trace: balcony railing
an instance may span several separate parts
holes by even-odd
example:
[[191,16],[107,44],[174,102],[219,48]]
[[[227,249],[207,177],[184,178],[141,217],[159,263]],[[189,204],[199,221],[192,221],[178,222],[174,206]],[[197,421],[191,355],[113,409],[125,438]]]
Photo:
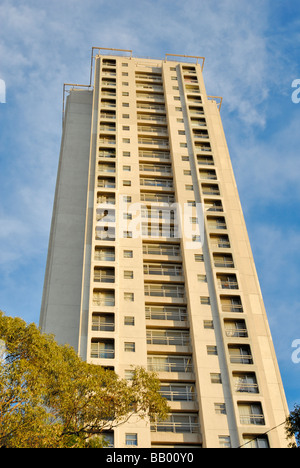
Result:
[[238,289],[238,285],[237,281],[231,280],[230,281],[226,280],[219,280],[218,283],[218,287],[222,289]]
[[247,415],[240,415],[240,422],[241,424],[252,425],[265,425],[264,415],[262,414],[251,414]]
[[144,270],[143,270],[145,275],[159,275],[176,276],[180,276],[183,274],[182,267],[179,265],[149,264],[144,264]]
[[170,160],[170,154],[169,152],[159,151],[160,152],[155,151],[151,151],[139,150],[139,157],[142,158],[148,158]]
[[159,320],[182,321],[186,321],[188,318],[187,312],[186,308],[182,308],[178,307],[177,308],[171,307],[160,307],[160,308],[156,306],[146,306],[146,320]]
[[251,354],[239,354],[241,355],[235,354],[230,354],[230,362],[233,364],[253,364],[253,358]]
[[173,286],[167,285],[169,286],[164,287],[160,285],[147,285],[146,283],[145,288],[145,296],[158,297],[180,298],[185,298],[185,289],[183,286],[179,286],[175,285]]
[[179,390],[171,389],[171,390],[167,387],[164,389],[162,386],[159,392],[163,398],[165,398],[169,401],[195,401],[196,399],[196,392],[189,386],[188,386],[184,389],[185,388],[180,388]]
[[174,245],[154,244],[144,244],[143,247],[143,254],[146,255],[161,255],[176,256],[180,256],[181,254],[181,250],[179,245]]
[[147,366],[149,371],[160,372],[165,372],[188,373],[192,373],[193,371],[193,366],[190,359],[188,358],[182,358],[180,361],[177,357],[177,360],[172,362],[173,361],[158,362],[160,361],[149,362],[148,360],[148,366]]
[[167,333],[164,335],[157,332],[148,330],[147,333],[147,344],[153,345],[174,346],[189,346],[190,342],[190,338],[189,333],[182,332],[178,332],[176,335],[170,331],[169,334]]
[[179,421],[173,420],[161,421],[157,421],[151,422],[151,432],[161,432],[184,433],[199,433],[199,424],[196,418],[191,416],[186,418],[186,420]]

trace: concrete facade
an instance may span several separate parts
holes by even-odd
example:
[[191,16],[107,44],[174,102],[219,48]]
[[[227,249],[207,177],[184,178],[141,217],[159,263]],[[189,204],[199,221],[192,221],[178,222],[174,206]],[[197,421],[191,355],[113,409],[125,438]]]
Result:
[[284,421],[288,413],[286,401],[224,133],[217,99],[207,97],[199,59],[175,57],[170,60],[139,59],[131,56],[98,54],[95,58],[93,90],[72,89],[67,99],[41,316],[42,330],[55,334],[58,342],[71,344],[83,359],[113,369],[122,377],[129,378],[132,366],[141,365],[157,373],[161,381],[161,392],[167,397],[172,411],[167,421],[131,421],[108,435],[115,447],[264,447],[287,447],[283,426],[273,429]]

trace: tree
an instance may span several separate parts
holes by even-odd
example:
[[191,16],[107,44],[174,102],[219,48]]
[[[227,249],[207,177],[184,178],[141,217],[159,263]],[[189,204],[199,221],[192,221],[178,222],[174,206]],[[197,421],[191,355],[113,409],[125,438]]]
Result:
[[288,438],[292,439],[292,441],[289,445],[289,447],[293,448],[297,448],[297,443],[299,446],[300,442],[300,405],[295,404],[294,406],[294,410],[291,412],[286,421],[285,427],[286,433]]
[[164,419],[169,409],[165,399],[159,393],[160,384],[154,373],[149,373],[141,367],[135,368],[131,382],[121,379],[112,371],[106,370],[100,366],[89,364],[79,358],[74,349],[69,346],[58,345],[52,335],[44,334],[33,324],[28,325],[21,319],[7,317],[0,311],[0,447],[24,448],[63,447],[77,448],[86,447],[103,447],[102,433],[122,424],[134,415],[140,418],[158,417]]

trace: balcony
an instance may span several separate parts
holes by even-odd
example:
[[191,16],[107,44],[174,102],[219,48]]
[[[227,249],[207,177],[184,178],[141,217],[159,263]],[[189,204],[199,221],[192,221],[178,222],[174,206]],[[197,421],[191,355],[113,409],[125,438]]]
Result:
[[98,165],[98,170],[99,172],[108,173],[115,173],[116,169],[115,163],[109,163],[99,162]]
[[179,244],[167,244],[163,243],[159,244],[145,243],[143,245],[143,255],[160,256],[170,256],[177,257],[181,256],[181,249]]
[[236,275],[232,274],[233,275],[225,275],[217,274],[217,277],[218,287],[222,289],[237,289],[239,288],[237,280]]
[[211,149],[210,143],[201,142],[201,141],[194,140],[194,146],[195,144],[196,151],[203,152],[209,152],[213,151]]
[[148,329],[146,333],[147,339],[147,345],[171,346],[175,346],[186,347],[190,345],[190,336],[188,331],[176,330],[172,329],[168,330],[169,329],[162,330],[152,329],[154,330]]
[[99,136],[99,142],[100,144],[111,145],[115,145],[116,143],[116,141],[115,136]]
[[139,158],[152,159],[166,160],[170,160],[170,153],[165,151],[156,150],[150,151],[152,150],[139,150]]
[[96,306],[112,307],[115,306],[115,291],[113,290],[97,290],[95,289],[93,293],[93,305]]
[[171,204],[175,202],[175,198],[174,194],[170,194],[145,192],[141,192],[140,196],[140,200],[144,202],[157,203],[167,203]]
[[217,268],[234,268],[234,264],[232,255],[230,254],[213,254],[213,256],[214,266]]
[[139,137],[138,140],[138,144],[141,145],[154,145],[160,147],[169,147],[169,141],[168,139],[149,137],[150,138],[144,137]]
[[224,322],[225,334],[227,337],[234,338],[244,338],[248,337],[248,333],[247,328],[245,322],[245,320],[233,320],[225,319]]
[[91,358],[94,359],[114,359],[115,355],[114,344],[114,340],[112,339],[92,339],[91,348]]
[[114,332],[115,328],[114,314],[97,313],[93,313],[92,318],[92,331],[98,332],[99,331],[110,332]]
[[198,165],[203,165],[207,166],[210,165],[214,165],[214,161],[212,156],[197,156],[197,161]]
[[226,223],[224,217],[219,217],[207,216],[207,221],[208,229],[213,230],[223,230],[227,229]]
[[228,345],[228,349],[230,358],[230,362],[233,364],[247,364],[245,365],[253,364],[253,359],[249,345]]
[[107,261],[112,262],[110,261],[115,261],[115,249],[112,247],[96,247],[95,249],[94,260],[97,261]]
[[156,420],[151,422],[151,432],[162,432],[183,433],[199,433],[200,428],[199,426],[198,415],[192,414],[177,414],[175,413],[171,415],[165,420],[163,421]]
[[205,199],[204,201],[204,205],[205,211],[214,212],[223,212],[223,208],[221,200],[213,200]]
[[175,240],[179,240],[179,231],[178,226],[169,225],[168,223],[164,224],[146,223],[142,223],[142,239],[153,239],[158,240],[156,239]]
[[202,186],[202,191],[204,195],[216,196],[220,196],[220,192],[218,184],[201,184]]
[[116,149],[114,148],[107,148],[99,147],[99,151],[98,156],[101,158],[115,158],[116,156]]
[[98,187],[101,188],[107,188],[111,189],[116,187],[115,178],[113,177],[98,177]]
[[157,188],[169,189],[173,189],[173,180],[171,179],[156,178],[152,178],[148,177],[149,178],[141,177],[140,178],[140,185],[143,186]]
[[265,425],[265,422],[263,413],[261,403],[257,402],[253,403],[249,403],[247,402],[243,403],[239,402],[238,405],[239,412],[240,418],[240,423],[244,425]]
[[144,274],[145,275],[150,275],[167,276],[182,277],[183,273],[181,265],[168,263],[145,263],[143,268]]
[[147,164],[139,164],[139,168],[140,172],[149,172],[167,174],[171,174],[172,172],[172,168],[170,164],[153,164],[149,163]]
[[166,356],[156,355],[149,355],[147,360],[148,364],[147,366],[149,371],[164,373],[178,373],[189,374],[193,373],[192,357],[188,356],[176,356],[170,355]]
[[149,297],[164,298],[181,299],[185,299],[185,289],[183,285],[169,284],[156,285],[154,284],[147,284],[146,282],[144,292],[146,297],[147,296]]
[[150,125],[146,125],[138,124],[138,133],[153,133],[163,135],[168,135],[167,127],[165,126],[153,125],[155,124]]
[[210,245],[214,248],[222,249],[224,248],[226,249],[231,247],[228,235],[224,234],[220,235],[216,234],[211,234],[210,237]]
[[222,310],[224,312],[237,313],[241,313],[243,312],[243,308],[240,296],[227,296],[221,295],[220,298]]
[[97,203],[104,207],[106,207],[106,205],[108,205],[107,207],[109,210],[109,205],[115,205],[115,194],[113,193],[104,193],[98,192],[97,195]]
[[146,320],[164,321],[181,322],[186,322],[188,319],[187,311],[186,307],[158,306],[146,306],[145,308],[146,316]]
[[199,175],[201,180],[217,180],[217,176],[215,170],[211,169],[212,170],[206,169],[207,170],[201,169],[199,171]]
[[[163,104],[151,102],[147,103],[141,101],[137,101],[136,107],[138,108],[136,109],[144,109],[148,111],[151,110],[161,112],[165,112],[165,105]],[[153,115],[155,115],[154,113]]]
[[160,394],[170,402],[189,402],[196,401],[196,391],[194,385],[186,384],[175,384],[162,383],[160,389]]
[[167,121],[165,114],[158,115],[158,114],[139,113],[137,115],[137,120],[140,121],[146,121],[166,123]]
[[248,373],[234,372],[233,374],[234,388],[235,391],[241,393],[259,393],[258,383],[257,382],[255,373]]
[[110,283],[114,283],[115,281],[115,269],[113,268],[104,268],[96,267],[94,270],[94,282]]

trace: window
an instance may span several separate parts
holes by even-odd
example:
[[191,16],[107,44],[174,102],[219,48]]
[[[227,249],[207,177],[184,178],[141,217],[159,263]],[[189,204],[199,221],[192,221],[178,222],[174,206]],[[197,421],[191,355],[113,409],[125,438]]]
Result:
[[130,139],[128,138],[124,138],[122,139],[123,143],[130,143]]
[[186,148],[187,147],[187,143],[180,143],[180,147],[182,147]]
[[195,261],[199,262],[203,262],[204,261],[204,257],[203,254],[194,254]]
[[222,382],[221,374],[219,373],[212,373],[210,374],[211,382],[211,383],[216,384],[221,384]]
[[133,271],[131,271],[125,270],[124,273],[124,279],[133,279],[134,277]]
[[183,171],[184,175],[191,175],[191,170],[185,170]]
[[178,130],[178,134],[181,135],[185,135],[185,131],[183,130]]
[[127,131],[131,130],[130,129],[130,126],[122,126],[122,130]]
[[181,157],[182,161],[189,161],[189,156],[183,156]]
[[125,435],[125,445],[128,446],[137,446],[137,434],[135,433],[128,433],[126,434]]
[[202,274],[198,274],[197,277],[198,282],[207,282],[207,276]]
[[124,102],[123,104],[122,102],[122,107],[129,107],[129,103]]
[[210,355],[218,355],[217,348],[217,346],[211,345],[207,345],[207,354]]
[[123,196],[123,201],[127,203],[131,203],[132,199],[132,197],[127,195],[125,196]]
[[124,250],[123,253],[123,257],[126,258],[133,258],[133,251],[131,250]]
[[204,329],[214,329],[214,325],[213,320],[204,320],[203,323]]
[[128,63],[122,63],[122,67],[128,67]]
[[124,345],[124,351],[127,352],[135,352],[135,343],[133,342],[125,342]]
[[123,238],[132,238],[132,231],[123,231]]
[[182,111],[182,107],[175,107],[175,110],[178,111]]
[[135,324],[135,318],[132,316],[125,316],[124,319],[124,325],[129,326],[134,326]]
[[126,72],[122,72],[122,76],[128,76],[128,73]]
[[125,86],[129,86],[129,82],[122,82],[122,85]]
[[248,434],[250,435],[245,435],[243,436],[244,442],[243,448],[270,448],[267,435],[262,435]]
[[132,213],[123,213],[123,219],[125,219],[132,220]]
[[128,151],[123,151],[123,157],[130,157],[130,152]]
[[230,436],[219,436],[219,446],[222,448],[231,448],[231,445]]
[[201,296],[200,299],[200,303],[203,305],[210,305],[210,297],[205,296]]
[[122,92],[122,96],[129,96],[129,92]]
[[215,409],[215,413],[218,414],[226,414],[226,408],[225,403],[215,403],[214,405]]
[[123,180],[123,186],[131,186],[131,181],[129,180]]
[[174,96],[174,100],[179,100],[180,102],[180,97],[178,96]]
[[130,292],[124,292],[124,300],[128,302],[133,302],[134,300],[134,293]]
[[133,370],[127,370],[129,369],[125,370],[124,374],[125,380],[129,381],[132,380],[133,380],[134,375],[135,371]]
[[188,185],[190,184],[186,185],[185,184],[185,189],[189,191],[192,191],[193,189],[193,185]]
[[123,171],[126,171],[130,172],[131,170],[131,166],[127,165],[123,165]]

